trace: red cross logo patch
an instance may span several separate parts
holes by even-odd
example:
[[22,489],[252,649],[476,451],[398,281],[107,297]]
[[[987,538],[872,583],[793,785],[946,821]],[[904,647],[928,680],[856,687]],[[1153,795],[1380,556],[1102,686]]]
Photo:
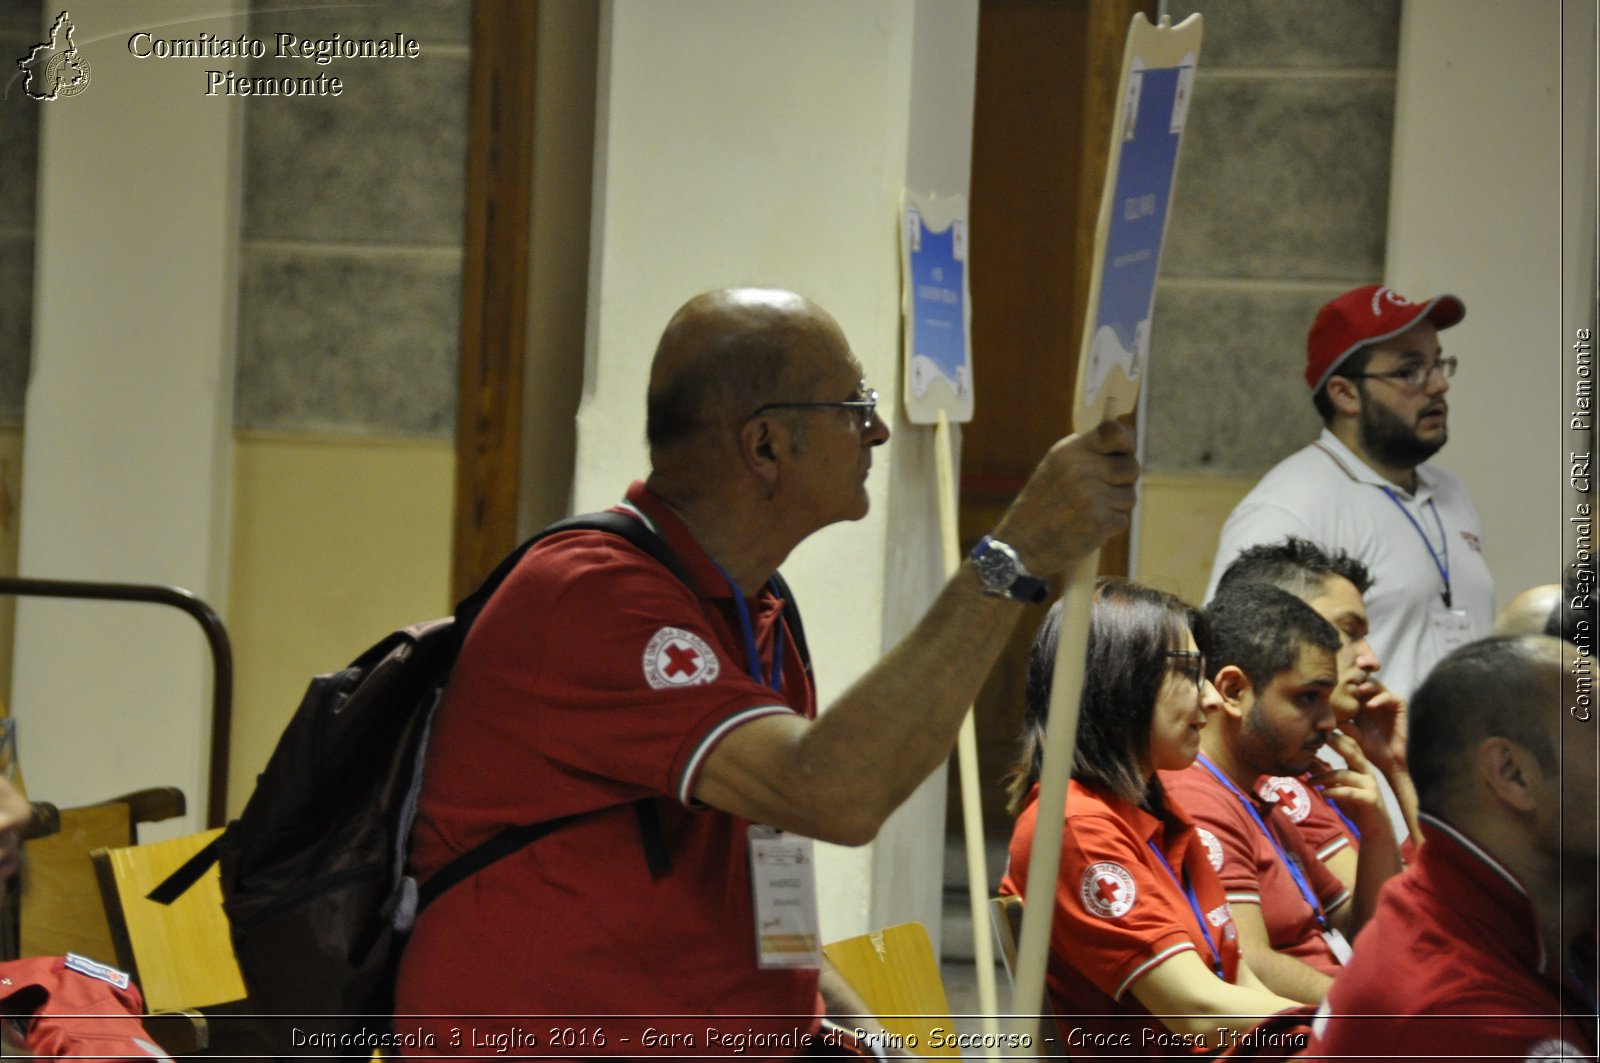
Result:
[[720,663],[714,651],[703,639],[691,632],[673,627],[663,627],[652,637],[643,654],[642,665],[647,683],[655,689],[706,684],[712,682],[720,672]]
[[1275,801],[1291,821],[1298,824],[1304,821],[1311,812],[1312,803],[1310,795],[1301,781],[1291,777],[1272,777],[1262,782],[1257,791],[1263,799]]
[[1085,868],[1080,884],[1080,897],[1085,908],[1090,914],[1107,919],[1119,918],[1132,909],[1137,893],[1135,881],[1130,873],[1118,863],[1100,862]]
[[1224,861],[1224,851],[1222,845],[1212,832],[1202,827],[1196,827],[1196,834],[1204,849],[1211,867],[1215,871],[1221,871]]

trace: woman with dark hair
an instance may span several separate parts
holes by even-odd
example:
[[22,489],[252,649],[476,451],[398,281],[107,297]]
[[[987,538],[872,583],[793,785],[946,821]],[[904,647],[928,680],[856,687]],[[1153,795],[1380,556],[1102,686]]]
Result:
[[[1232,1044],[1264,1016],[1299,1005],[1267,991],[1240,957],[1235,926],[1219,879],[1220,845],[1167,801],[1155,772],[1189,767],[1199,752],[1200,731],[1221,701],[1205,675],[1206,628],[1199,612],[1169,594],[1124,579],[1104,579],[1096,586],[1054,905],[1046,988],[1069,1056],[1181,1054]],[[1010,781],[1012,810],[1017,816],[1002,893],[1025,895],[1061,607],[1055,605],[1035,638],[1029,664],[1022,750]]]

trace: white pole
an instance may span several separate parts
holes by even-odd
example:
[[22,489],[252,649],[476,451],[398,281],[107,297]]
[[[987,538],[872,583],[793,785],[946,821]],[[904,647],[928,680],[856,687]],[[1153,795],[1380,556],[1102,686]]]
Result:
[[[957,746],[963,826],[965,839],[976,980],[983,1031],[993,1039],[999,1035],[999,1022],[992,936],[988,931],[988,888],[974,713],[969,708],[958,734]],[[940,508],[940,527],[946,575],[953,575],[961,563],[957,525],[957,493],[954,466],[952,434],[945,409],[939,409],[935,430],[936,460]]]

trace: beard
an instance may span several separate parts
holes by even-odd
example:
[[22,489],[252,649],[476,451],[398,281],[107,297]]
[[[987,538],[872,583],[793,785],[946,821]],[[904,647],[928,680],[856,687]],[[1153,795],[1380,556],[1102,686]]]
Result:
[[1442,430],[1437,441],[1420,439],[1413,424],[1408,424],[1390,408],[1374,400],[1363,387],[1363,401],[1358,425],[1359,437],[1365,451],[1381,463],[1409,469],[1431,458],[1447,442],[1448,434]]
[[1287,776],[1296,776],[1310,769],[1317,753],[1326,743],[1325,736],[1315,732],[1296,743],[1281,733],[1275,728],[1263,706],[1257,701],[1245,712],[1240,733],[1242,759],[1260,774]]

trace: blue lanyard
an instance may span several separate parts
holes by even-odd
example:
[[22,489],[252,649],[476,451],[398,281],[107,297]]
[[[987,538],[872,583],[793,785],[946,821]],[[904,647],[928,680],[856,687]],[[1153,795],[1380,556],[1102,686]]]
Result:
[[1181,880],[1166,859],[1164,854],[1153,839],[1149,839],[1148,844],[1175,883],[1183,890],[1205,941],[1212,955],[1212,968],[1220,980],[1226,981],[1220,953],[1211,935],[1186,870]]
[[[772,676],[769,682],[762,666],[749,611],[744,594],[721,564],[712,561],[727,583],[736,606],[746,650],[748,671],[756,682],[766,685],[775,692],[781,693],[784,644],[784,626],[781,617],[778,622],[774,639]],[[766,585],[776,597],[778,592],[775,584],[770,578]]]
[[1451,587],[1448,552],[1448,538],[1434,500],[1430,498],[1426,505],[1432,509],[1441,538],[1441,551],[1436,551],[1423,528],[1416,518],[1389,487],[1384,486],[1380,488],[1397,507],[1413,526],[1427,549],[1443,582],[1442,599],[1446,608],[1453,608],[1453,596]]
[[1328,931],[1329,924],[1320,904],[1297,863],[1291,859],[1274,834],[1262,819],[1253,800],[1242,793],[1202,752],[1197,761],[1220,782],[1223,786],[1237,797],[1276,851],[1283,865],[1287,868],[1304,900],[1312,910],[1319,926],[1324,931]]
[[1325,797],[1327,803],[1339,817],[1346,827],[1353,839],[1359,843],[1361,839],[1361,833],[1351,820],[1347,817],[1333,800]]

